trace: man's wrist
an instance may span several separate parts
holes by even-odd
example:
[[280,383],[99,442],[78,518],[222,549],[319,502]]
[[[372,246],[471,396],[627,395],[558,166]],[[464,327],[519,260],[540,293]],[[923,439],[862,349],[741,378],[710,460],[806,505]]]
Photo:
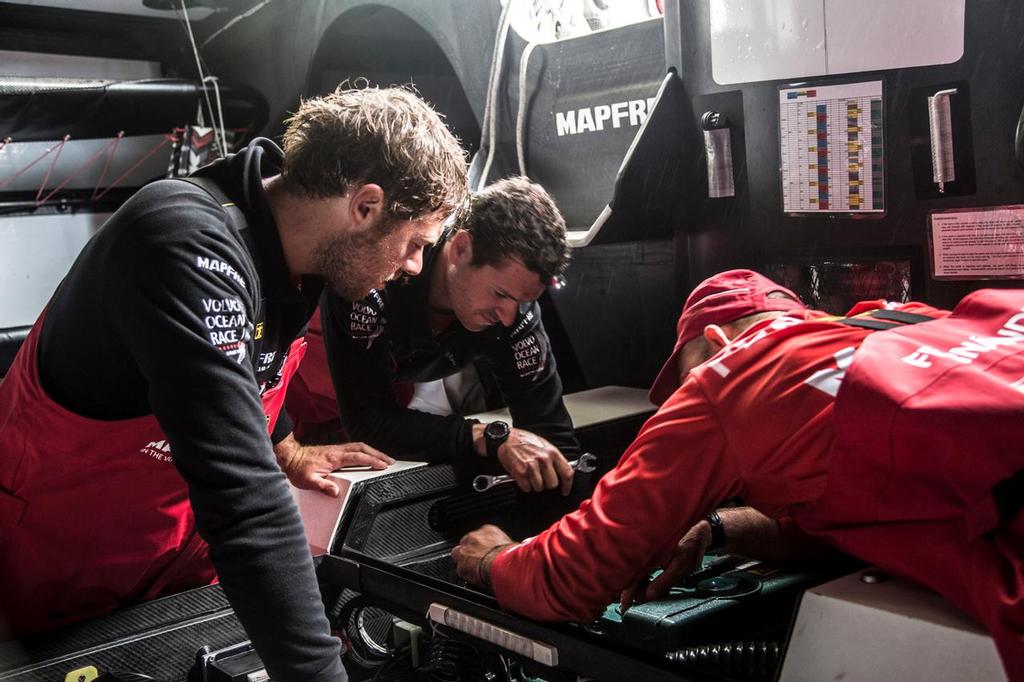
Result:
[[763,560],[778,560],[787,556],[786,539],[777,520],[766,516],[748,506],[719,510],[725,529],[728,546],[731,552]]
[[499,448],[507,442],[511,435],[512,429],[509,423],[501,420],[497,420],[489,423],[485,426],[484,433],[485,450],[488,457],[497,458]]
[[497,545],[489,549],[481,558],[478,568],[477,575],[479,584],[491,589],[491,570],[494,561],[498,555],[506,549],[516,544],[515,542]]
[[473,449],[476,455],[481,456],[486,456],[486,445],[484,433],[486,425],[477,421],[473,421],[471,425],[472,441]]
[[293,434],[289,433],[287,436],[273,446],[276,461],[283,472],[287,473],[292,466],[302,448],[301,444],[295,439]]

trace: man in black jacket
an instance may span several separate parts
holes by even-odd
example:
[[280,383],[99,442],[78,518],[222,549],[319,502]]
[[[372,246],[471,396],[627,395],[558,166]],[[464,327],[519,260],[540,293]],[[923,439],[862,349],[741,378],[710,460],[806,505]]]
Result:
[[38,631],[209,582],[215,574],[274,680],[344,681],[338,642],[329,632],[302,524],[284,477],[301,487],[322,487],[323,474],[348,463],[384,468],[391,458],[361,443],[304,449],[291,437],[288,417],[278,418],[287,382],[302,354],[300,336],[324,288],[355,299],[401,275],[420,272],[424,248],[439,239],[444,222],[464,204],[467,192],[464,152],[434,112],[414,94],[398,89],[343,91],[305,102],[288,122],[283,152],[266,139],[200,171],[195,179],[158,181],[141,189],[114,214],[87,245],[41,315],[0,388],[0,617],[15,635]]
[[[341,419],[349,435],[400,458],[440,461],[475,455],[495,457],[524,491],[571,487],[573,471],[565,458],[578,455],[579,447],[562,400],[562,386],[536,301],[549,284],[559,279],[570,257],[564,221],[548,192],[526,178],[507,178],[473,196],[465,224],[450,229],[425,255],[422,276],[395,281],[354,303],[338,295],[327,295],[321,306],[321,320]],[[394,391],[395,382],[427,382],[451,375],[477,360],[492,374],[512,416],[515,429],[500,421],[487,426],[458,415],[440,416],[405,407]],[[309,385],[320,385],[322,394],[313,397],[334,409],[331,387],[324,379],[327,362],[304,363],[295,389],[305,387],[303,406],[310,404]],[[289,410],[294,406],[295,393],[289,395]]]

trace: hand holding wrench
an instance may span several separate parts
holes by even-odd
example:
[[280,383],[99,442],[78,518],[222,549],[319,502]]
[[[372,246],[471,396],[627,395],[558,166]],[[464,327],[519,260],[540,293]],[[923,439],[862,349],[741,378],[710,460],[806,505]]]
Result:
[[[512,477],[506,474],[496,476],[484,475],[476,476],[473,481],[473,489],[478,492],[483,492],[497,485],[509,483],[515,481]],[[570,466],[577,472],[586,473],[594,471],[596,467],[596,456],[590,453],[584,453],[577,459],[569,462]]]

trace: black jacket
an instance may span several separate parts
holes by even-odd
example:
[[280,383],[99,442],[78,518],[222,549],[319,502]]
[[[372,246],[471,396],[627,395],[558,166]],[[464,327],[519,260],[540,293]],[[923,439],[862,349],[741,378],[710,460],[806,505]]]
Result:
[[[228,210],[206,190],[182,180],[157,181],[139,190],[105,224],[85,248],[49,304],[41,338],[39,370],[44,387],[58,403],[76,413],[97,419],[114,420],[154,414],[170,441],[175,465],[186,482],[198,529],[208,544],[222,587],[275,680],[345,680],[337,640],[330,635],[302,523],[285,479],[275,460],[259,395],[274,384],[291,342],[305,328],[323,286],[309,278],[297,289],[288,275],[277,230],[264,195],[261,178],[279,172],[282,152],[269,141],[257,141],[241,152],[200,171],[239,207],[249,227],[241,231]],[[274,434],[280,438],[291,430],[284,414]]]
[[417,277],[396,281],[355,304],[325,292],[320,309],[326,348],[342,419],[351,439],[369,443],[391,455],[437,461],[472,455],[472,421],[459,416],[439,416],[399,406],[392,388],[395,381],[425,382],[449,376],[475,360],[483,360],[492,372],[516,426],[544,436],[570,458],[580,453],[570,418],[562,402],[562,386],[537,303],[523,305],[511,329],[496,325],[479,332],[470,332],[455,320],[437,335],[432,332],[428,318],[428,295],[432,269],[449,233],[425,253],[423,271]]

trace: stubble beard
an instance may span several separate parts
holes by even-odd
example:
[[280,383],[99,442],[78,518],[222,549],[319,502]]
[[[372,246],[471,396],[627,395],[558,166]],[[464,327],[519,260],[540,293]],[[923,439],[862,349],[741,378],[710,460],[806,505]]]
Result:
[[389,262],[395,260],[387,251],[382,232],[376,227],[367,234],[351,235],[344,234],[331,236],[324,239],[317,251],[317,260],[318,270],[330,291],[346,300],[356,301],[366,297],[372,289],[380,285],[382,279],[394,277],[395,272],[388,272]]

